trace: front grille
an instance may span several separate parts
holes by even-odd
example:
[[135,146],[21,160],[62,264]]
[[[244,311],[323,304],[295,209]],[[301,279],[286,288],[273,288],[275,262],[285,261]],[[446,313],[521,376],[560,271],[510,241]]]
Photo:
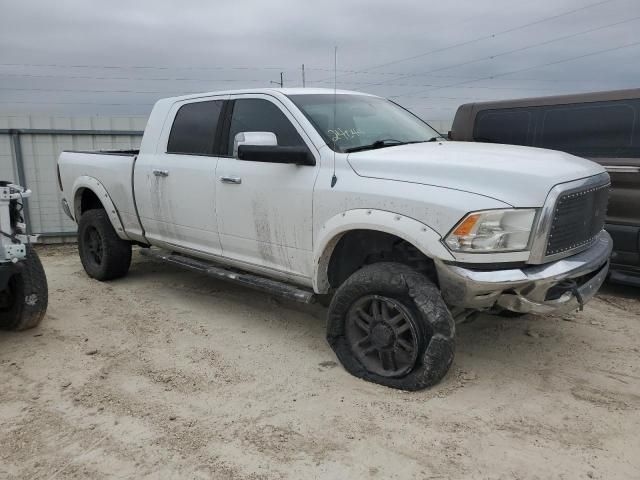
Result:
[[591,245],[604,226],[610,183],[576,190],[570,190],[560,195],[556,203],[551,227],[547,244],[546,256],[554,255],[560,253]]

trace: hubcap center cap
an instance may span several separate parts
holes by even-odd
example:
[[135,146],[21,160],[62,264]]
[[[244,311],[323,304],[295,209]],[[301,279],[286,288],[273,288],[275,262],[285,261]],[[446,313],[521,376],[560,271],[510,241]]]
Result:
[[388,348],[393,344],[395,335],[392,328],[387,325],[383,323],[379,323],[372,328],[370,336],[372,344],[379,348]]

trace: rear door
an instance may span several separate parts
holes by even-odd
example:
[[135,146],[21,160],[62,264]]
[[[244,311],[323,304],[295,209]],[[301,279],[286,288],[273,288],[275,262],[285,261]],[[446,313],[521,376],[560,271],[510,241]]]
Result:
[[139,214],[145,230],[146,237],[157,244],[216,255],[222,253],[216,218],[216,187],[215,173],[218,159],[213,152],[220,125],[220,119],[224,104],[224,98],[216,97],[178,102],[171,107],[161,134],[155,153],[141,155],[137,160],[134,175],[134,184]]

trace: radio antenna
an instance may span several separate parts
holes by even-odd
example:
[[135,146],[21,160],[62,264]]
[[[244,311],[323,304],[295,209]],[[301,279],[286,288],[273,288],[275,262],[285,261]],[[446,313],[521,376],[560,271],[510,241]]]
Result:
[[331,187],[333,188],[337,182],[336,171],[336,147],[337,133],[336,129],[337,91],[337,53],[338,47],[334,45],[334,84],[333,107],[333,129],[334,133],[333,138],[333,173],[331,181]]

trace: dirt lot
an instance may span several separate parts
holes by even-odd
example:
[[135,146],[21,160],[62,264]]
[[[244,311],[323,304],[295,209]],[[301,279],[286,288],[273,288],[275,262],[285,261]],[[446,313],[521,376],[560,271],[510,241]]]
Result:
[[83,271],[73,246],[40,249],[50,284],[50,307],[41,328],[19,334],[0,334],[0,478],[213,478],[217,479],[326,478],[472,478],[509,479],[640,478],[640,290],[610,286],[580,314],[550,318],[530,316],[515,320],[485,316],[459,327],[457,356],[451,372],[439,386],[419,393],[398,392],[353,378],[341,368],[324,340],[324,309],[277,301],[265,295],[153,262],[136,254],[129,277],[106,284],[89,279]]

